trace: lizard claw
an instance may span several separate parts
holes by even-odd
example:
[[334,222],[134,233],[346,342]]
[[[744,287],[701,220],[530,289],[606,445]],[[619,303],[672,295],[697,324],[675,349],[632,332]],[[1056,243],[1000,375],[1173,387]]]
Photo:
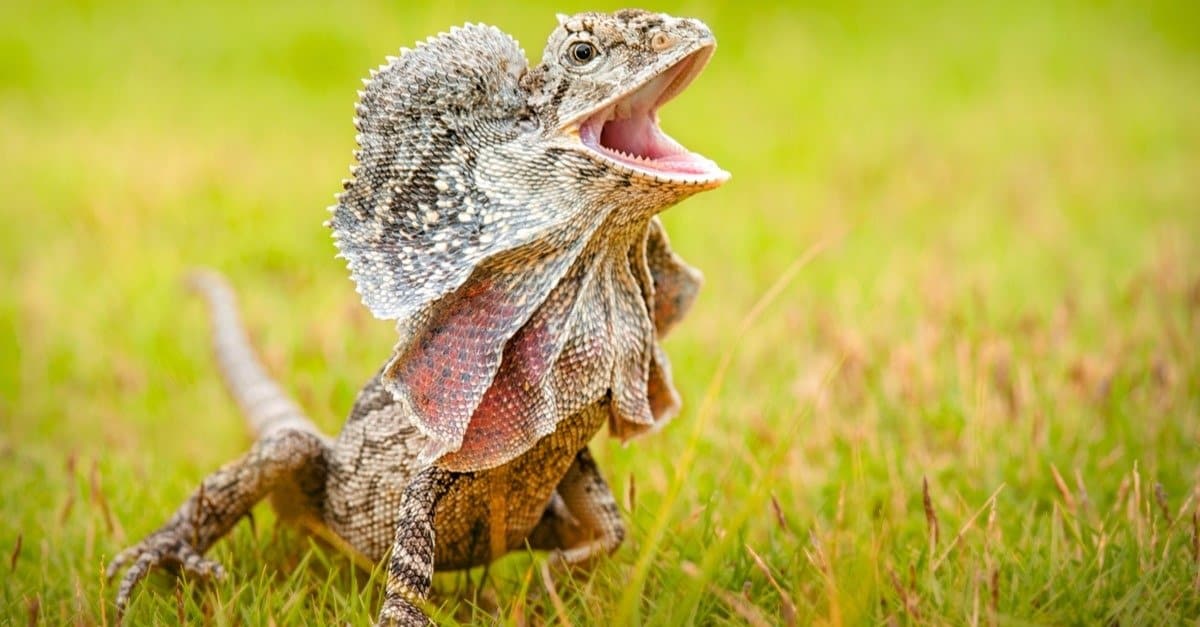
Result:
[[571,575],[579,569],[576,564],[569,561],[564,551],[560,549],[555,549],[548,554],[547,558],[543,564],[544,570],[543,575],[556,579]]
[[111,581],[121,569],[128,567],[119,584],[116,599],[116,610],[118,618],[123,615],[135,588],[155,567],[165,566],[200,578],[222,580],[225,576],[224,568],[217,562],[204,557],[189,543],[170,531],[158,531],[137,544],[122,551],[115,556],[106,569],[106,577]]

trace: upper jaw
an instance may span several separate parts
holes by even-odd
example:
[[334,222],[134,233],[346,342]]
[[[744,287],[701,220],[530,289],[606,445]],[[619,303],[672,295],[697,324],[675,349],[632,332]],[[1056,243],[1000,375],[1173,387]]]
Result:
[[715,42],[707,37],[663,64],[666,69],[646,77],[633,87],[604,101],[560,126],[568,135],[575,135],[588,153],[613,167],[658,181],[699,187],[706,189],[721,185],[731,176],[711,160],[688,150],[664,133],[658,125],[657,109],[683,91],[703,71],[715,49]]

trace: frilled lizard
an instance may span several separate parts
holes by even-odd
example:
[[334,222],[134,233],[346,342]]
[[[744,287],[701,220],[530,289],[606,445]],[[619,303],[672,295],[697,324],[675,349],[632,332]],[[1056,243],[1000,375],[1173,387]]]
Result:
[[112,560],[109,576],[128,566],[117,590],[117,609],[123,612],[137,583],[156,565],[204,576],[223,576],[221,566],[202,555],[260,500],[269,496],[279,512],[371,564],[389,560],[380,623],[420,624],[433,571],[483,565],[514,549],[545,549],[557,565],[579,564],[616,549],[625,535],[618,509],[586,446],[604,424],[621,440],[655,429],[676,413],[680,404],[659,339],[685,314],[699,286],[699,275],[672,252],[656,214],[698,192],[719,187],[729,176],[712,162],[682,147],[659,129],[657,111],[702,72],[716,44],[703,22],[635,10],[560,16],[539,65],[530,69],[518,44],[496,28],[471,24],[431,38],[373,71],[356,107],[357,161],[328,222],[364,303],[379,318],[396,320],[400,337],[389,360],[360,393],[338,438],[325,437],[267,375],[249,347],[229,287],[214,273],[197,274],[192,283],[209,299],[219,367],[257,437],[249,453],[213,472],[162,527]]

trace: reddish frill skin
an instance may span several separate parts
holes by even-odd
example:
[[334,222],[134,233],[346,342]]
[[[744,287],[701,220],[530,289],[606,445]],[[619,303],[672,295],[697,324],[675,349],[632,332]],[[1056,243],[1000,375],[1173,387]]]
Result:
[[214,472],[162,527],[112,560],[110,576],[127,567],[117,591],[117,611],[124,612],[135,586],[153,566],[169,566],[206,577],[224,574],[204,553],[262,498],[269,497],[282,515],[371,564],[388,559],[388,577],[380,624],[422,624],[433,570],[479,566],[526,545],[551,551],[554,566],[583,564],[618,547],[625,534],[616,503],[586,448],[602,427],[624,439],[657,429],[678,411],[679,401],[660,339],[685,315],[699,287],[701,276],[673,253],[656,214],[696,193],[719,186],[729,175],[664,135],[657,125],[657,108],[680,92],[705,66],[716,44],[704,23],[640,10],[560,16],[539,65],[529,68],[517,43],[495,28],[472,24],[432,38],[374,70],[357,104],[358,162],[332,210],[332,233],[365,305],[379,318],[396,320],[399,338],[387,363],[360,393],[338,438],[324,437],[264,371],[247,343],[229,286],[215,273],[198,273],[191,282],[210,302],[219,368],[258,436],[249,453]]

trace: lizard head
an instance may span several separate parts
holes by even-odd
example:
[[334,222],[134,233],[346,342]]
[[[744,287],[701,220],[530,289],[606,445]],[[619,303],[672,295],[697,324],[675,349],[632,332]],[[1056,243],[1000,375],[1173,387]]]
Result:
[[548,39],[541,64],[532,70],[525,81],[532,91],[531,104],[539,111],[553,142],[587,157],[636,187],[677,188],[680,197],[721,185],[730,175],[707,158],[688,150],[666,134],[659,126],[658,110],[681,92],[701,73],[715,50],[715,37],[702,21],[637,10],[623,10],[612,14],[583,13],[572,16],[559,15],[559,25]]

